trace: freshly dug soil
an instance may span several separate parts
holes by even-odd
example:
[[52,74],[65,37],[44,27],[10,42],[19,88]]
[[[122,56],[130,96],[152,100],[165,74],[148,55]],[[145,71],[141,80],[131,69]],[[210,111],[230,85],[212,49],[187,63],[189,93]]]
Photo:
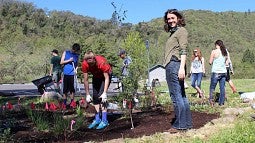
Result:
[[[20,122],[14,125],[13,125],[11,129],[12,137],[12,141],[17,142],[86,142],[90,141],[99,142],[115,139],[122,138],[134,138],[141,137],[145,135],[149,136],[158,132],[165,132],[171,128],[171,123],[174,118],[174,112],[170,110],[167,111],[161,107],[156,108],[144,111],[135,111],[132,115],[133,122],[134,128],[132,129],[131,121],[129,114],[125,114],[109,113],[108,118],[110,125],[106,128],[102,130],[90,129],[87,128],[87,125],[92,122],[93,118],[91,116],[84,119],[84,124],[78,130],[72,131],[68,130],[67,132],[60,135],[56,136],[49,131],[37,131],[34,124],[30,121],[24,113],[13,114],[12,117]],[[219,118],[219,114],[211,114],[199,112],[192,111],[193,128],[197,129],[203,127],[207,123],[214,119]],[[93,108],[90,107],[85,110],[89,113],[94,112]],[[5,119],[0,117],[0,121],[3,123]]]

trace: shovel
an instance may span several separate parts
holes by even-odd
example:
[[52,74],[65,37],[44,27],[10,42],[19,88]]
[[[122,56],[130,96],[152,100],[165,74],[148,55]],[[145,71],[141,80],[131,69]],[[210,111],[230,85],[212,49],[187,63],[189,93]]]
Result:
[[79,96],[80,94],[81,96],[81,91],[78,81],[77,74],[74,64],[74,62],[72,62],[73,67],[74,71],[74,79],[76,83],[76,89],[78,89]]

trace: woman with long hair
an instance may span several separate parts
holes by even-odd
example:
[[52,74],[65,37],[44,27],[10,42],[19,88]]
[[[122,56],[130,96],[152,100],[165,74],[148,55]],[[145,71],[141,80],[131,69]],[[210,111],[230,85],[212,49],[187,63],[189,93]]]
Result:
[[173,121],[172,128],[168,131],[172,133],[177,132],[180,130],[184,130],[192,128],[192,121],[190,107],[188,99],[185,93],[184,81],[185,77],[187,48],[188,42],[188,32],[184,27],[186,24],[183,15],[175,9],[170,9],[165,12],[164,18],[165,26],[164,26],[166,33],[167,31],[170,35],[166,43],[164,54],[165,53],[164,64],[166,71],[166,80],[168,85],[170,96],[174,106],[175,118]]
[[211,76],[210,87],[209,92],[210,90],[209,97],[209,101],[212,107],[214,104],[213,97],[213,93],[215,90],[217,84],[219,81],[220,91],[219,104],[220,106],[224,105],[225,97],[225,87],[226,75],[227,71],[226,68],[226,64],[228,64],[228,54],[225,46],[222,40],[217,40],[215,43],[215,49],[211,53],[209,64],[212,65]]
[[198,92],[199,97],[204,99],[204,93],[201,88],[201,83],[203,75],[204,74],[205,74],[204,58],[202,56],[201,50],[199,48],[195,48],[193,51],[193,53],[191,59],[191,66],[190,70],[191,78],[191,85],[195,90],[196,88],[197,94]]

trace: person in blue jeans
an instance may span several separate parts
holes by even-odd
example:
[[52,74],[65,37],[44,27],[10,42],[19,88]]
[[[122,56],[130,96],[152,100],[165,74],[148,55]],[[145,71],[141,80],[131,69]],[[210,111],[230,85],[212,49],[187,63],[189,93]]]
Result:
[[204,93],[201,88],[201,83],[203,75],[204,74],[205,74],[204,58],[202,57],[201,50],[198,48],[197,48],[193,50],[193,53],[191,59],[191,66],[190,70],[191,78],[191,85],[195,90],[196,88],[197,94],[198,92],[199,97],[204,99]]
[[211,53],[209,64],[212,65],[211,76],[210,87],[209,92],[210,90],[209,97],[209,101],[212,107],[214,105],[213,94],[215,90],[217,84],[219,81],[220,91],[219,104],[220,106],[224,105],[225,97],[225,87],[226,75],[227,71],[226,68],[226,64],[228,64],[228,56],[226,48],[222,40],[217,40],[215,43],[215,49]]
[[175,133],[181,131],[179,130],[184,130],[192,128],[192,121],[190,107],[188,99],[185,93],[184,81],[186,74],[185,75],[186,64],[186,60],[188,40],[188,31],[184,28],[185,24],[184,16],[175,9],[170,9],[165,12],[164,19],[165,25],[164,27],[166,32],[171,33],[166,43],[164,54],[165,54],[164,59],[164,64],[166,71],[166,79],[168,86],[170,95],[174,108],[175,118],[173,121],[172,126],[168,131],[171,133]]

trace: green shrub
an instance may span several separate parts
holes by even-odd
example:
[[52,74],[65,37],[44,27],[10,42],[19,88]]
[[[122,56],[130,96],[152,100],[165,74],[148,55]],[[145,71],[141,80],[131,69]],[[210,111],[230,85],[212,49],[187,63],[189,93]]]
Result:
[[53,126],[52,131],[54,134],[58,135],[64,133],[64,131],[69,127],[69,123],[72,121],[69,119],[64,119],[61,115],[57,114],[54,114],[53,118],[54,118]]
[[32,121],[35,125],[38,130],[41,131],[49,131],[50,127],[49,120],[47,112],[42,111],[30,110],[28,108],[27,114],[28,116]]

